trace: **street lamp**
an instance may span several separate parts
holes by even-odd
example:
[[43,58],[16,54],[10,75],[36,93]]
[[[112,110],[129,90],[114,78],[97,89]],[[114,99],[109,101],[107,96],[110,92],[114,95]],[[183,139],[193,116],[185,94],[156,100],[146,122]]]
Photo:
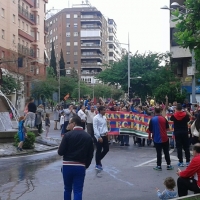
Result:
[[132,80],[133,79],[141,79],[143,77],[138,76],[136,77],[129,78]]
[[114,43],[118,44],[127,45],[128,47],[128,97],[129,95],[130,81],[130,45],[129,36],[129,32],[128,34],[128,43],[122,43],[111,41],[106,41],[106,43],[110,43],[110,44]]
[[[192,66],[193,70],[191,70],[195,73],[192,76],[192,103],[194,104],[196,101],[196,87],[195,78],[196,68],[195,53],[193,48],[191,53],[192,55]],[[181,6],[179,3],[175,2],[174,2],[170,5],[177,8],[180,8],[185,9],[186,13],[185,13],[181,11],[178,11],[183,15],[184,15],[188,13],[188,10],[184,7],[186,6]],[[160,8],[163,9],[167,9],[171,11],[175,11],[175,9],[171,8],[168,7],[168,6],[164,6]]]

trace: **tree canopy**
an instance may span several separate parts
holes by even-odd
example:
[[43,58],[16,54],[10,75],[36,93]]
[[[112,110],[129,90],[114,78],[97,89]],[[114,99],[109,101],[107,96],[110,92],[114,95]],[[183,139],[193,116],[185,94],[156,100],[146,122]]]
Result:
[[59,66],[60,76],[66,76],[65,64],[63,56],[63,52],[61,48],[60,57]]
[[[130,73],[131,81],[130,81],[133,92],[141,97],[145,97],[147,95],[156,96],[156,98],[162,100],[167,94],[172,100],[176,99],[176,95],[178,95],[181,91],[180,79],[174,75],[174,68],[170,64],[170,60],[171,58],[169,53],[154,53],[150,52],[147,54],[141,54],[137,53],[131,57],[130,64]],[[116,62],[109,68],[100,73],[97,78],[98,78],[104,82],[114,85],[118,82],[126,93],[128,90],[128,56],[126,55],[118,62]],[[139,75],[142,79],[138,79]],[[160,66],[164,64],[164,66]]]
[[19,81],[15,81],[17,80],[10,75],[8,73],[7,75],[3,75],[3,81],[1,89],[4,94],[9,95],[18,90],[20,90],[21,86],[20,82]]
[[51,57],[50,62],[50,67],[52,67],[53,68],[54,76],[57,77],[57,69],[56,65],[57,67],[55,52],[54,45],[53,41],[52,43]]
[[180,11],[178,7],[176,11],[172,12],[174,19],[171,21],[177,22],[176,27],[176,31],[174,34],[176,41],[181,47],[185,48],[189,48],[190,50],[194,49],[195,53],[195,56],[196,60],[200,61],[200,19],[200,1],[198,0],[185,0],[184,4],[185,8],[181,8]]

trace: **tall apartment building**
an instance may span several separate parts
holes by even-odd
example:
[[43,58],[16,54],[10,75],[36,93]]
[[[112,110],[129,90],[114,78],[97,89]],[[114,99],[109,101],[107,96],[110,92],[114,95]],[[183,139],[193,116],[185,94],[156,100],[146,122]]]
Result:
[[[3,70],[3,73],[8,73],[12,75],[19,80],[19,78],[22,86],[21,91],[18,91],[18,94],[13,94],[9,96],[10,100],[15,104],[15,101],[17,101],[17,105],[19,109],[24,109],[24,99],[30,95],[31,82],[33,79],[44,78],[46,73],[45,53],[45,39],[47,32],[44,19],[45,19],[46,3],[48,3],[48,0],[0,0],[0,35],[1,33],[0,42],[0,57],[3,62],[0,66]],[[19,57],[23,57],[23,67],[18,69],[16,60],[17,61]],[[8,63],[5,61],[15,61]]]
[[108,19],[108,27],[109,41],[111,41],[111,43],[109,43],[109,64],[111,64],[115,62],[120,60],[122,55],[122,50],[121,45],[120,45],[118,40],[117,37],[116,32],[117,34],[117,26],[114,20],[112,19]]
[[[170,19],[170,52],[172,52],[172,63],[176,64],[177,68],[176,75],[177,73],[177,76],[181,77],[182,86],[187,90],[190,95],[191,93],[192,77],[187,75],[187,67],[191,66],[191,53],[189,49],[185,49],[181,47],[177,44],[175,40],[174,33],[176,32],[176,28],[175,27],[177,22],[172,22]],[[180,4],[180,5],[184,5],[184,1],[186,0],[170,0],[170,5],[174,2],[176,2]],[[172,6],[173,10],[177,8]],[[173,19],[173,17],[171,14],[171,19]],[[181,11],[184,12],[184,10]]]
[[84,3],[79,5],[75,5],[71,8],[66,8],[51,17],[47,20],[48,32],[47,44],[46,45],[48,55],[50,58],[51,52],[52,42],[54,42],[56,58],[58,63],[60,59],[60,53],[62,49],[66,66],[66,71],[68,75],[71,69],[76,69],[80,76],[82,80],[88,83],[94,84],[99,81],[94,77],[103,70],[103,64],[108,64],[108,46],[106,42],[109,38],[108,37],[108,24],[106,19],[101,12],[94,7]]

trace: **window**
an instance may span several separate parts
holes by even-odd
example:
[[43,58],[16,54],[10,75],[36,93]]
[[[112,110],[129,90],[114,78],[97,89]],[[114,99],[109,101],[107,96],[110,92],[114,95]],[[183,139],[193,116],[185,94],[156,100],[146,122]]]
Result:
[[70,18],[70,14],[66,14],[66,18]]
[[37,32],[37,41],[41,40],[40,39],[40,34],[41,33]]
[[36,0],[36,8],[39,8],[39,0]]
[[2,29],[2,39],[5,39],[5,30]]
[[58,52],[56,55],[57,59],[58,57]]
[[13,33],[13,44],[15,44],[15,35]]
[[70,46],[70,42],[67,42],[66,45],[69,46]]
[[52,34],[52,30],[50,30],[49,35],[51,35]]
[[78,24],[76,23],[74,23],[74,27],[78,27]]
[[6,52],[2,51],[1,56],[1,58],[5,58],[5,53]]
[[67,22],[66,27],[70,27],[70,23],[68,23]]
[[74,35],[75,37],[78,36],[78,32],[74,32]]
[[74,64],[78,64],[78,61],[76,60],[75,59]]
[[28,6],[26,4],[26,9],[28,12]]
[[28,34],[28,24],[26,24],[26,31]]
[[13,13],[13,23],[15,23],[15,15]]
[[67,61],[67,64],[70,64],[70,61]]
[[58,38],[58,36],[55,36],[56,41]]
[[37,52],[36,57],[39,58],[40,53],[40,49],[37,48]]
[[40,24],[40,16],[38,14],[36,18],[36,23],[39,24]]
[[74,46],[78,46],[78,42],[74,42]]
[[24,45],[24,40],[22,40],[22,45]]
[[20,19],[18,19],[18,26],[20,29],[20,23],[21,25]]
[[68,51],[65,53],[68,55],[70,55],[70,52]]
[[57,22],[57,17],[56,20]]
[[26,42],[26,47],[28,47],[28,42]]
[[20,45],[20,38],[18,38],[18,42]]
[[5,16],[5,11],[3,7],[1,10],[2,11],[1,14],[4,19]]
[[70,37],[70,32],[66,32],[66,37]]
[[22,20],[22,28],[24,31],[24,22]]
[[74,14],[74,18],[77,18],[79,16],[76,14]]
[[74,52],[74,55],[78,55],[78,52]]

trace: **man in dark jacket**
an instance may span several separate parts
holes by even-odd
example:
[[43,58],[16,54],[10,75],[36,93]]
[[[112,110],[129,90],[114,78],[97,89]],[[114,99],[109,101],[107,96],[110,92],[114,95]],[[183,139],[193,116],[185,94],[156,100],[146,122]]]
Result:
[[174,132],[176,144],[178,157],[179,161],[178,166],[183,167],[184,167],[183,160],[182,150],[183,148],[185,152],[186,162],[186,166],[188,166],[190,162],[190,155],[189,146],[188,127],[188,123],[190,120],[189,116],[190,114],[186,109],[186,112],[182,111],[182,106],[181,104],[177,104],[176,109],[176,113],[171,116],[170,120],[174,122]]
[[62,170],[65,189],[64,194],[64,200],[71,200],[71,196],[72,188],[73,188],[74,195],[74,199],[77,200],[82,200],[82,194],[85,175],[85,170],[90,166],[93,156],[94,149],[93,146],[93,142],[92,138],[89,134],[85,132],[81,126],[81,121],[80,117],[76,116],[75,116],[71,118],[69,122],[68,127],[71,131],[66,133],[65,134],[60,145],[58,150],[58,154],[63,157],[63,165]]

